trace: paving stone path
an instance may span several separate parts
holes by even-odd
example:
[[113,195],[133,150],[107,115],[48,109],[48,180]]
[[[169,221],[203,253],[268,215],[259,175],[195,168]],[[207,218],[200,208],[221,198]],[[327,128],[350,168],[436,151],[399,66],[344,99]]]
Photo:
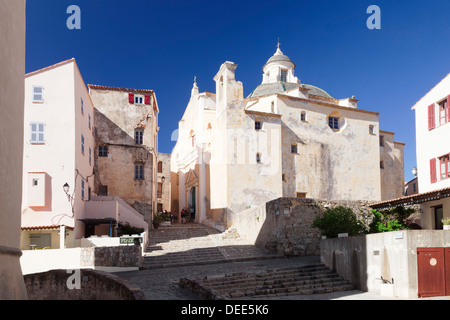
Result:
[[144,260],[140,271],[122,272],[116,274],[141,288],[147,300],[200,300],[197,295],[180,287],[179,280],[183,278],[191,278],[220,275],[236,272],[255,272],[270,268],[280,268],[318,263],[320,257],[309,257],[287,258],[247,243],[237,234],[231,231],[221,232],[213,228],[198,224],[179,224],[152,230],[149,235],[149,242],[144,254]]

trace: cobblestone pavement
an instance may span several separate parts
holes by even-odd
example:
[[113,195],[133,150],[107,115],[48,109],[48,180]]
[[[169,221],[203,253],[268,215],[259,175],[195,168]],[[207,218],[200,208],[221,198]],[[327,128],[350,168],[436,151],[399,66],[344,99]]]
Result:
[[[279,268],[304,265],[320,262],[320,257],[293,257],[289,258],[277,256],[248,244],[242,238],[235,234],[221,233],[212,228],[196,224],[178,225],[154,230],[149,234],[149,246],[150,252],[145,254],[145,259],[158,259],[166,255],[177,261],[173,264],[168,263],[163,267],[154,266],[143,270],[114,273],[118,276],[129,281],[142,290],[147,300],[199,300],[198,296],[182,288],[177,284],[180,278],[190,277],[195,278],[211,275],[219,275],[236,272],[249,271],[257,271],[267,268]],[[338,292],[323,294],[300,296],[282,297],[282,300],[399,300],[395,298],[382,297],[376,294],[353,290],[355,291]],[[217,255],[212,255],[212,261],[194,254],[185,254],[201,248],[218,248],[221,254],[218,259]],[[423,298],[419,300],[449,300],[450,296],[445,297]],[[205,254],[210,256],[210,251]]]

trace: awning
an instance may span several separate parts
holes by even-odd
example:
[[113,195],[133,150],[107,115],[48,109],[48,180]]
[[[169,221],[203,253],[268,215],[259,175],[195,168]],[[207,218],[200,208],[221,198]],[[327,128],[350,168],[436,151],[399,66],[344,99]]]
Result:
[[410,205],[423,203],[425,202],[437,200],[445,198],[450,197],[450,187],[440,189],[423,193],[416,194],[399,198],[384,201],[376,203],[370,205],[371,208],[378,209],[386,209],[398,206]]
[[24,231],[28,231],[47,230],[59,230],[62,226],[70,230],[74,230],[74,228],[72,227],[67,226],[63,225],[52,225],[50,226],[35,226],[21,227],[21,230]]

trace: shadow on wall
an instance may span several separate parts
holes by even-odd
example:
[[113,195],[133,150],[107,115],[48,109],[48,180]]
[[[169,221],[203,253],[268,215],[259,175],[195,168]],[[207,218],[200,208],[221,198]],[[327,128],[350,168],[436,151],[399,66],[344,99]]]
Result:
[[37,273],[23,276],[24,278],[29,300],[145,300],[143,292],[138,288],[131,285],[128,281],[106,272],[86,269],[76,270],[54,270],[42,273]]
[[317,216],[322,214],[326,207],[333,208],[331,207],[341,206],[352,209],[355,214],[364,214],[370,211],[368,202],[364,201],[343,201],[322,200],[302,198],[281,198],[268,202],[264,205],[246,210],[237,214],[234,225],[240,235],[245,236],[249,242],[251,242],[258,246],[289,256],[319,256],[321,248],[321,230],[312,227],[313,222]]

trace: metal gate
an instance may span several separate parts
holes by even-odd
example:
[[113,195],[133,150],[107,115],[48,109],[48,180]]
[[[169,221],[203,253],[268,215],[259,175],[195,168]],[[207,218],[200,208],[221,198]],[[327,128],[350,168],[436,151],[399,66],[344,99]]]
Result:
[[450,248],[417,248],[418,276],[418,297],[426,297],[450,295]]

